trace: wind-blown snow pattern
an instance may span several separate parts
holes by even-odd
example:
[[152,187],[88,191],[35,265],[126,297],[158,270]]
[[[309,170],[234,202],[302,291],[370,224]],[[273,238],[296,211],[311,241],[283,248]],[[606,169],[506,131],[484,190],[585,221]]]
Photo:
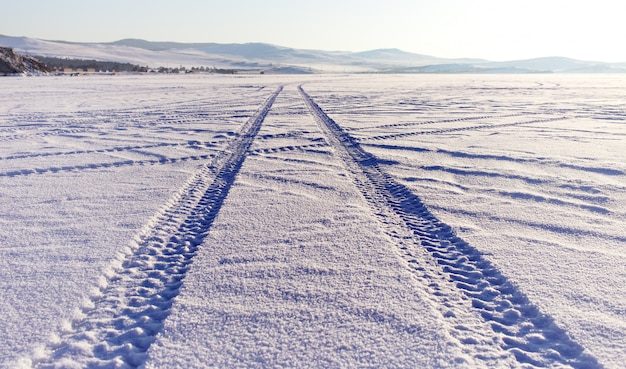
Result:
[[619,368],[626,358],[625,187],[626,106],[622,97],[626,81],[607,76],[307,76],[168,76],[7,79],[0,96],[0,304],[0,368],[324,367],[517,368]]

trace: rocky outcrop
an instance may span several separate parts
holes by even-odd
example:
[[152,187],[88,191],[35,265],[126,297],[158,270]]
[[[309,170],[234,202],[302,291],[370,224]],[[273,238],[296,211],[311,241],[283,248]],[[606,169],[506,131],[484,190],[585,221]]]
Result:
[[45,64],[42,63],[33,57],[21,55],[15,52],[12,48],[0,47],[0,75],[27,74],[36,74],[47,73],[48,69]]

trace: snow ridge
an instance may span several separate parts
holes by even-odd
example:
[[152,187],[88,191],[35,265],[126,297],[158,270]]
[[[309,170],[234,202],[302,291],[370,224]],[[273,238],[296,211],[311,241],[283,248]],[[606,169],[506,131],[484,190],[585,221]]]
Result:
[[426,284],[432,301],[449,323],[448,330],[465,352],[475,360],[470,366],[500,366],[505,362],[510,363],[511,355],[518,366],[596,368],[602,367],[595,358],[584,352],[584,348],[572,340],[563,329],[557,326],[553,318],[539,311],[524,294],[476,249],[458,237],[451,228],[432,215],[417,196],[381,169],[375,157],[362,149],[357,140],[348,134],[313,101],[300,85],[299,90],[319,125],[326,134],[329,142],[351,172],[356,183],[389,230],[399,241],[400,253],[416,276]]
[[219,211],[255,137],[276,98],[282,90],[280,86],[244,125],[225,151],[199,170],[153,221],[119,258],[119,265],[115,265],[102,277],[98,288],[85,303],[75,319],[67,324],[60,336],[56,336],[44,350],[33,356],[32,365],[38,368],[135,368],[143,365],[147,357],[146,352],[162,329],[174,299],[178,294],[191,263]]

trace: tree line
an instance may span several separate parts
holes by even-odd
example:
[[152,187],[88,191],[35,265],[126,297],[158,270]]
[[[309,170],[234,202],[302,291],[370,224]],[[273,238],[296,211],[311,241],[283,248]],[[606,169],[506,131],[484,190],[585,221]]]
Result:
[[93,69],[97,71],[111,71],[124,72],[139,71],[140,66],[127,63],[81,59],[60,58],[52,57],[38,56],[37,59],[47,65],[50,70],[59,70],[67,68],[78,70],[82,70]]
[[68,69],[77,70],[88,70],[92,69],[96,71],[122,72],[157,73],[204,73],[227,74],[234,74],[238,71],[234,69],[226,69],[211,67],[192,67],[189,69],[183,66],[177,67],[165,67],[151,68],[147,66],[143,66],[127,63],[81,59],[51,57],[39,56],[36,58],[47,66],[51,71]]

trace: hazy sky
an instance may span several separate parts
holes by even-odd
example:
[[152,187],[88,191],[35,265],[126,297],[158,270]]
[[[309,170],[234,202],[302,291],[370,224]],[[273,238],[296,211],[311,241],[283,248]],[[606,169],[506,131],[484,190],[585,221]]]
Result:
[[495,60],[523,59],[544,56],[565,56],[580,59],[614,62],[626,62],[626,20],[626,3],[616,0],[386,0],[380,1],[362,0],[123,0],[88,1],[82,0],[0,0],[2,15],[0,34],[56,40],[91,42],[107,42],[127,38],[140,38],[153,41],[206,42],[231,43],[262,42],[298,48],[330,50],[359,51],[380,48],[399,48],[407,51],[443,57],[474,57]]

